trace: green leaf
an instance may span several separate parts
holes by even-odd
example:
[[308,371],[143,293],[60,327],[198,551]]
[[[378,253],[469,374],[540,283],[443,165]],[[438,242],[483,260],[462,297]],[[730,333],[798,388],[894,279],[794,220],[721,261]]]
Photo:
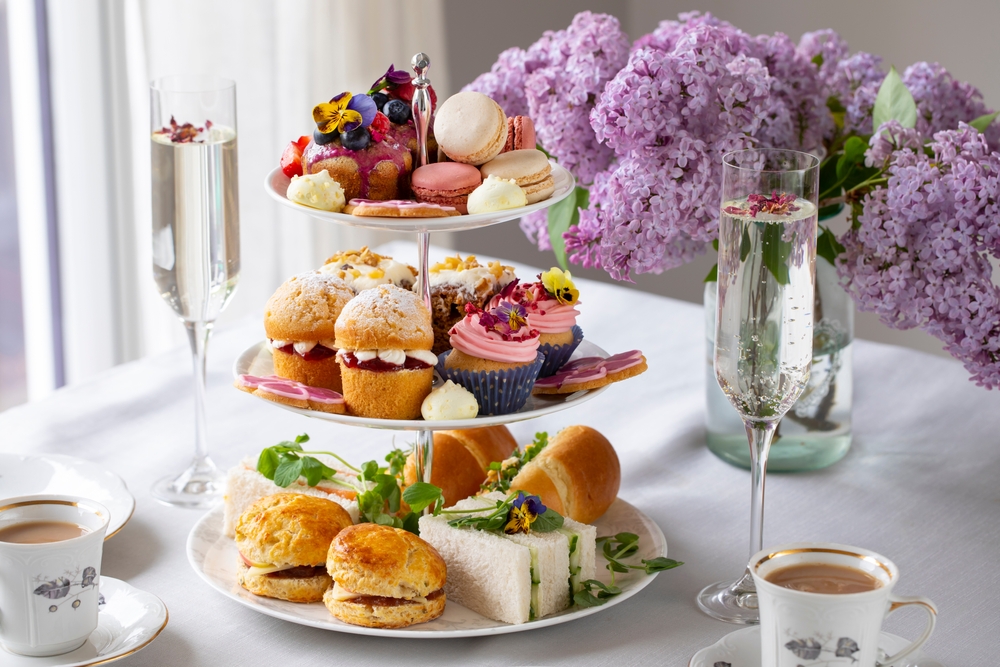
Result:
[[284,460],[278,467],[275,472],[273,481],[278,487],[286,488],[296,481],[301,474],[303,466],[303,461],[297,458],[294,460]]
[[911,128],[915,126],[917,114],[916,105],[912,95],[903,82],[898,72],[892,67],[880,86],[873,109],[873,131],[877,131],[882,124],[891,120],[897,120],[903,128]]
[[296,444],[300,444],[310,441],[310,436],[309,438],[308,434],[303,433],[298,436],[296,436],[295,441]]
[[565,519],[558,512],[548,507],[545,512],[537,516],[535,520],[531,525],[531,532],[545,533],[554,531],[562,527]]
[[853,169],[843,183],[843,188],[848,191],[863,183],[877,174],[881,171],[876,167],[867,167],[861,166]]
[[280,463],[278,453],[272,448],[265,448],[261,453],[258,459],[257,466],[257,470],[269,480],[273,480],[277,469]]
[[414,534],[419,535],[419,521],[420,515],[416,512],[410,512],[402,518],[402,528]]
[[589,190],[578,185],[574,192],[548,209],[547,220],[549,239],[558,264],[564,270],[568,270],[568,265],[563,235],[570,227],[579,221],[579,207],[586,208],[589,204]]
[[304,456],[301,460],[301,474],[306,480],[310,487],[315,487],[320,481],[326,477],[325,465],[315,458],[311,456]]
[[810,61],[818,67],[822,67],[824,62],[824,58],[822,53],[818,53],[818,54],[814,56]]
[[614,536],[614,539],[622,545],[630,544],[634,544],[638,543],[640,537],[636,534],[627,532],[620,532]]
[[376,461],[369,461],[362,464],[361,473],[361,477],[362,481],[373,481],[378,473],[379,467]]
[[717,263],[712,266],[709,272],[706,276],[703,282],[718,282],[718,265]]
[[851,169],[864,164],[865,155],[868,145],[864,140],[856,136],[851,136],[846,142],[844,146],[844,150],[837,162],[836,171],[837,180],[843,180]]
[[1000,111],[998,111],[993,113],[980,116],[968,123],[972,127],[981,133],[985,132],[988,126],[1000,115]]
[[433,503],[440,500],[443,504],[443,496],[441,488],[426,482],[416,482],[405,490],[402,495],[403,500],[409,505],[414,512],[420,512]]
[[405,467],[406,460],[408,456],[407,452],[397,448],[386,455],[385,460],[390,464],[388,470],[389,474],[393,475],[397,475],[401,473]]
[[685,564],[682,562],[678,561],[661,556],[650,560],[642,560],[646,574],[650,574],[675,568]]
[[575,593],[573,597],[574,604],[582,608],[589,608],[603,605],[607,602],[608,598],[599,598],[589,591],[585,590],[582,590]]
[[817,254],[834,266],[836,257],[845,252],[845,247],[839,242],[834,234],[828,228],[820,226],[819,230],[819,234],[817,238]]
[[779,284],[786,285],[789,281],[789,271],[788,262],[791,250],[791,243],[782,240],[785,225],[778,223],[755,222],[750,224],[765,225],[762,242],[763,262],[765,266]]

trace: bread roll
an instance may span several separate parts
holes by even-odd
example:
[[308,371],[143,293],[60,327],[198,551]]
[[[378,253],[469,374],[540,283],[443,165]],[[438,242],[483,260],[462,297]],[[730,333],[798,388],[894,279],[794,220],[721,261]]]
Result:
[[[489,464],[494,461],[501,461],[511,456],[518,445],[507,427],[503,425],[473,429],[434,432],[434,450],[431,479],[433,484],[442,488],[446,507],[477,493],[487,476]],[[407,459],[404,471],[404,484],[408,486],[418,481],[413,453]]]
[[587,426],[576,425],[567,427],[555,435],[537,457],[527,464],[511,482],[511,490],[521,490],[540,497],[545,505],[576,521],[589,524],[604,514],[617,497],[620,484],[620,466],[618,458],[610,442],[599,432]]

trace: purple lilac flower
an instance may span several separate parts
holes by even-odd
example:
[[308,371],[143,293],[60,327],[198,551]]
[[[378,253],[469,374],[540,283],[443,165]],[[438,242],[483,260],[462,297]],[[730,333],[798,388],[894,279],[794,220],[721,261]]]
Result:
[[[957,81],[938,63],[917,62],[906,69],[901,78],[913,96],[918,110],[916,127],[924,138],[932,136],[935,132],[956,129],[960,122],[969,122],[978,117],[993,112],[983,104],[981,93],[977,88],[966,82]],[[988,144],[992,150],[1000,150],[1000,126],[995,123],[989,126],[985,133]]]
[[976,383],[989,388],[1000,387],[1000,288],[993,283],[988,255],[1000,258],[1000,153],[991,153],[985,137],[963,123],[956,130],[936,132],[930,145],[933,156],[927,156],[914,130],[903,130],[896,122],[886,124],[868,152],[867,159],[878,165],[888,160],[888,183],[865,196],[858,226],[840,238],[847,251],[838,261],[838,271],[861,310],[877,313],[885,324],[895,328],[920,327],[943,341],[948,352],[962,361]]
[[608,167],[613,158],[613,152],[598,141],[589,125],[589,113],[596,96],[603,90],[605,83],[623,67],[628,57],[629,41],[615,17],[584,12],[577,15],[566,31],[547,35],[545,43],[534,48],[547,53],[548,64],[533,71],[525,78],[525,93],[538,140],[562,165],[573,173],[582,184],[591,184],[596,173]]
[[707,12],[703,14],[697,11],[693,11],[679,14],[678,20],[662,20],[656,30],[636,40],[631,48],[632,52],[645,48],[652,48],[668,52],[673,51],[679,38],[683,35],[686,30],[698,25],[707,25],[735,31],[735,26]]
[[773,36],[761,35],[756,40],[759,49],[757,56],[766,67],[771,78],[770,94],[764,126],[757,136],[763,146],[814,150],[821,146],[823,138],[834,131],[833,120],[826,107],[826,97],[814,65],[785,34],[777,33]]
[[803,56],[811,62],[821,56],[822,63],[818,68],[820,80],[824,83],[832,79],[839,62],[849,57],[849,48],[847,42],[839,36],[837,32],[829,29],[825,29],[803,34],[799,42],[798,49]]
[[548,251],[552,249],[547,226],[548,212],[544,209],[527,214],[520,219],[519,226],[527,238],[541,251]]

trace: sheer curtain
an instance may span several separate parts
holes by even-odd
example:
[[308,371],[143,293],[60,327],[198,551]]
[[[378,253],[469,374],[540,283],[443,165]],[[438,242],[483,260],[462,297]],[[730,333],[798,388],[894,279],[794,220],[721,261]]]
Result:
[[311,106],[344,90],[363,91],[392,63],[402,68],[418,50],[432,56],[431,77],[440,96],[449,94],[441,0],[289,0],[47,0],[48,16],[66,380],[75,383],[114,365],[180,344],[186,339],[171,310],[161,301],[151,276],[148,82],[162,75],[200,72],[231,78],[237,83],[242,270],[237,293],[220,322],[231,321],[260,311],[269,294],[289,275],[316,267],[334,250],[387,240],[386,235],[321,223],[273,203],[261,186],[289,140],[311,130]]

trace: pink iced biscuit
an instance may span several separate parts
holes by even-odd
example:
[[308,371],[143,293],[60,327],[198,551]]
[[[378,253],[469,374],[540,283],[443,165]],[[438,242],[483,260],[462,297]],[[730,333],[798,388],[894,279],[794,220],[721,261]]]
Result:
[[555,375],[537,380],[534,389],[536,393],[569,393],[586,389],[592,389],[639,374],[646,369],[646,360],[639,350],[614,355],[605,359],[598,357],[583,357],[565,364]]
[[418,202],[411,200],[387,200],[383,201],[359,199],[351,199],[349,205],[364,207],[368,206],[389,207],[403,209],[412,209],[427,208],[449,210],[457,210],[452,207],[424,202]]
[[327,411],[342,412],[346,402],[341,394],[324,388],[313,387],[274,375],[266,376],[241,375],[237,378],[236,387],[267,399],[289,404],[298,407],[311,407]]

